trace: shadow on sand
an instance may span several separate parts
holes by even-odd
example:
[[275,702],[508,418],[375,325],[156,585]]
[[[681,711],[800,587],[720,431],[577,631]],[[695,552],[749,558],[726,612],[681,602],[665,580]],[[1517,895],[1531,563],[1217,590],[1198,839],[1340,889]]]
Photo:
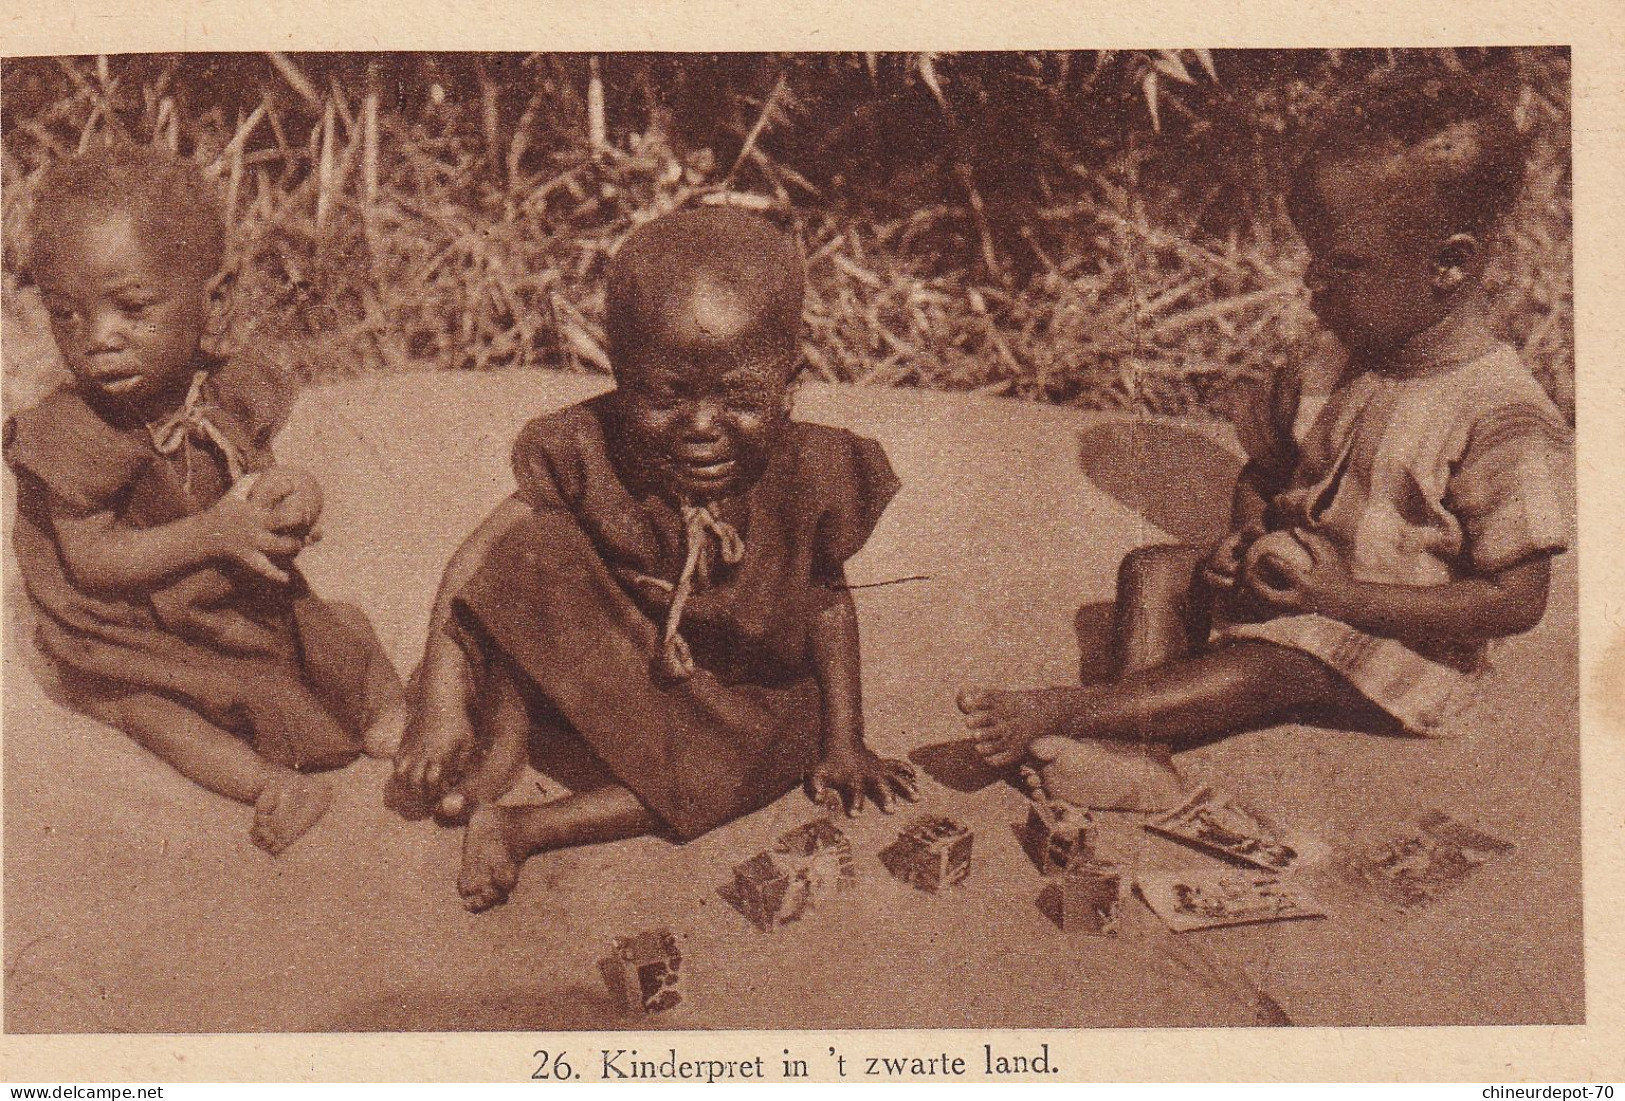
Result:
[[313,1023],[312,1030],[340,1032],[491,1031],[579,1031],[682,1028],[681,1011],[665,1015],[634,1015],[619,1006],[604,987],[576,984],[552,991],[509,989],[480,993],[440,988],[409,988],[348,1004],[332,1019]]
[[1198,544],[1217,540],[1228,527],[1231,495],[1244,459],[1218,441],[1212,432],[1165,421],[1135,418],[1102,422],[1079,433],[1079,454],[1082,471],[1094,485],[1165,532],[1176,542]]

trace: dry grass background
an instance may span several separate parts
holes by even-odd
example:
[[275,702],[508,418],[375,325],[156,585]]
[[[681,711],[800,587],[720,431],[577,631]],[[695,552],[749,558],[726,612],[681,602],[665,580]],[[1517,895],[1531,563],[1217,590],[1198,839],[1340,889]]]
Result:
[[991,392],[1087,407],[1220,415],[1240,389],[1279,366],[1316,334],[1297,281],[1303,259],[1279,200],[1298,137],[1327,102],[1369,76],[1407,67],[1445,81],[1507,75],[1536,146],[1526,194],[1497,266],[1503,327],[1562,408],[1573,414],[1567,52],[1551,48],[1502,51],[1106,51],[972,55],[193,55],[6,60],[2,68],[7,407],[41,388],[50,346],[30,308],[23,223],[30,182],[49,161],[110,137],[162,143],[196,158],[218,177],[242,274],[238,338],[275,351],[302,378],[326,379],[364,371],[539,366],[605,371],[600,322],[604,262],[631,227],[688,203],[734,203],[761,211],[797,233],[811,262],[806,368],[825,380]]

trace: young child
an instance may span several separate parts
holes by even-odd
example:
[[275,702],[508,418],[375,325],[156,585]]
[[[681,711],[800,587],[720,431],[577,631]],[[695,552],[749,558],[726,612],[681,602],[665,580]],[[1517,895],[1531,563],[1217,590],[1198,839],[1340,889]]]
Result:
[[1232,532],[1212,551],[1151,546],[1128,556],[1119,579],[1118,640],[1121,677],[1115,684],[1037,691],[965,691],[959,701],[985,759],[1000,766],[1034,756],[1051,793],[1098,806],[1153,810],[1176,800],[1179,786],[1167,752],[1314,708],[1353,721],[1374,717],[1416,735],[1440,735],[1483,666],[1487,642],[1531,629],[1545,613],[1552,557],[1567,547],[1570,513],[1564,488],[1570,437],[1559,413],[1513,352],[1493,336],[1483,278],[1491,234],[1522,184],[1522,142],[1503,108],[1463,81],[1454,87],[1380,87],[1363,94],[1327,124],[1300,168],[1289,198],[1291,214],[1309,249],[1312,308],[1349,354],[1328,395],[1315,396],[1306,371],[1279,379],[1267,405],[1240,426],[1250,459],[1236,487]]
[[[876,757],[864,744],[857,621],[842,564],[863,546],[899,485],[879,444],[842,430],[790,421],[790,384],[797,367],[805,275],[797,249],[766,222],[734,209],[710,208],[668,215],[633,232],[612,261],[607,298],[607,330],[617,389],[526,425],[512,453],[518,489],[467,541],[448,566],[433,616],[414,717],[397,764],[397,777],[453,815],[471,808],[458,887],[467,907],[479,911],[505,900],[530,854],[666,830],[685,841],[775,800],[805,778],[812,798],[856,812],[871,798],[884,810],[916,795],[909,765]],[[499,806],[530,747],[573,793],[540,806]]]
[[330,784],[306,771],[343,766],[362,751],[389,757],[405,721],[404,690],[361,612],[314,597],[292,564],[320,517],[321,492],[308,474],[274,466],[270,443],[290,404],[274,370],[250,359],[218,357],[231,298],[221,215],[197,166],[158,150],[122,145],[79,154],[50,167],[40,179],[29,224],[31,267],[71,381],[7,423],[4,453],[19,485],[15,548],[24,583],[37,613],[36,637],[71,704],[122,730],[198,784],[256,808],[251,840],[274,855],[296,840],[320,818],[332,797]]

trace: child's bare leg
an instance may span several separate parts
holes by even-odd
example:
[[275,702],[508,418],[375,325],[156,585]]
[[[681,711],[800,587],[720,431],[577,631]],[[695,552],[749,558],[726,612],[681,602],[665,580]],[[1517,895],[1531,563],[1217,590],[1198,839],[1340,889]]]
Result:
[[612,841],[646,834],[658,826],[658,821],[626,787],[615,784],[571,795],[546,804],[510,807],[485,805],[476,810],[465,834],[458,889],[466,907],[475,913],[505,901],[517,882],[521,865],[531,856],[548,850]]
[[408,718],[404,685],[399,674],[385,652],[370,620],[362,610],[350,604],[336,602],[330,605],[336,617],[361,640],[366,665],[361,680],[361,701],[364,726],[362,737],[364,753],[376,759],[392,759],[399,749]]
[[1115,607],[1113,639],[1118,676],[1147,669],[1190,655],[1206,637],[1211,623],[1210,609],[1196,592],[1200,567],[1208,552],[1207,548],[1178,545],[1162,545],[1139,548],[1126,555],[1119,569]]
[[526,761],[533,725],[530,713],[515,675],[501,663],[496,663],[491,670],[477,707],[479,728],[488,740],[485,750],[452,792],[442,797],[437,810],[442,817],[455,820],[473,811],[478,805],[495,802],[511,790]]
[[332,799],[332,787],[322,778],[304,775],[262,759],[246,741],[204,719],[195,711],[167,697],[150,693],[134,693],[109,700],[99,700],[85,705],[92,716],[118,728],[194,782],[215,793],[256,807],[256,819],[250,835],[255,844],[275,855],[292,844],[322,817]]
[[1113,685],[1024,691],[966,690],[958,702],[980,744],[990,747],[992,763],[1013,764],[1034,740],[1048,736],[1112,739],[1122,741],[1163,740],[1181,749],[1208,738],[1265,724],[1303,706],[1364,709],[1364,698],[1319,661],[1297,650],[1261,642],[1244,642],[1221,647],[1205,654],[1130,673]]
[[[1138,548],[1126,555],[1119,569],[1113,631],[1114,656],[1118,680],[1191,655],[1207,631],[1211,616],[1192,593],[1206,549],[1182,545],[1162,545]],[[990,764],[1005,766],[1020,760],[1031,740],[1063,732],[1082,690],[1062,689],[1020,692],[974,689],[962,691],[957,701]],[[1025,734],[1025,741],[1015,744],[1014,734]],[[993,745],[995,739],[1013,744]]]
[[442,632],[437,640],[432,634],[427,653],[414,679],[412,699],[404,738],[395,762],[395,778],[426,805],[432,806],[459,778],[478,747],[472,713],[476,697],[475,672],[462,648]]
[[[1187,657],[1199,649],[1211,627],[1210,607],[1198,578],[1209,548],[1184,545],[1157,545],[1131,550],[1120,565],[1114,610],[1113,655],[1117,679]],[[1178,803],[1184,786],[1171,758],[1171,747],[1164,741],[1148,740],[1135,744],[1040,736],[1028,747],[1045,794],[1096,809],[1156,811]]]
[[1316,706],[1363,712],[1368,705],[1353,688],[1317,660],[1299,651],[1257,641],[1226,646],[1199,656],[1132,673],[1111,686],[1026,692],[967,692],[960,699],[983,752],[991,761],[1009,763],[1029,753],[1039,762],[1044,789],[1051,796],[1098,809],[1155,811],[1176,803],[1182,786],[1168,752],[1213,737],[1267,724],[1303,707]]
[[448,628],[453,622],[453,599],[483,566],[487,553],[506,532],[531,512],[529,506],[514,496],[500,504],[457,550],[448,563],[435,599],[424,656],[417,675],[411,713],[401,750],[396,759],[395,778],[418,798],[432,804],[457,778],[477,744],[469,711],[475,694],[470,658]]

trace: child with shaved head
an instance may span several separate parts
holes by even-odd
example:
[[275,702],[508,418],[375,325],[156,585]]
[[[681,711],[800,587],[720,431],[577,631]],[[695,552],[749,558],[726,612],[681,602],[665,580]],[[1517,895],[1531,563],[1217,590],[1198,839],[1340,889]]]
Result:
[[1572,514],[1565,477],[1572,448],[1564,420],[1515,353],[1495,335],[1485,273],[1497,224],[1519,193],[1524,145],[1501,98],[1472,80],[1391,82],[1364,89],[1326,123],[1291,184],[1290,211],[1312,259],[1306,276],[1313,310],[1347,356],[1286,373],[1238,425],[1250,459],[1235,490],[1232,532],[1214,548],[1156,546],[1132,552],[1120,572],[1118,608],[1120,679],[1113,684],[1028,691],[967,690],[958,701],[987,761],[1001,765],[1034,758],[1052,795],[1099,807],[1152,810],[1180,797],[1169,752],[1315,710],[1349,723],[1358,716],[1416,736],[1455,734],[1492,642],[1533,628],[1546,608],[1552,558],[1567,548]]
[[[809,796],[857,812],[870,798],[884,810],[916,794],[908,765],[876,757],[863,740],[857,621],[842,564],[863,546],[899,485],[879,444],[844,431],[790,420],[804,289],[803,261],[790,241],[756,216],[721,207],[670,214],[633,232],[612,261],[607,299],[607,330],[617,386],[610,393],[530,422],[512,452],[518,491],[475,531],[449,564],[434,611],[415,713],[397,764],[397,778],[452,817],[469,816],[458,888],[470,910],[503,902],[527,857],[542,851],[663,831],[685,841],[765,805],[805,780]],[[539,806],[498,806],[530,748],[573,792]]]

